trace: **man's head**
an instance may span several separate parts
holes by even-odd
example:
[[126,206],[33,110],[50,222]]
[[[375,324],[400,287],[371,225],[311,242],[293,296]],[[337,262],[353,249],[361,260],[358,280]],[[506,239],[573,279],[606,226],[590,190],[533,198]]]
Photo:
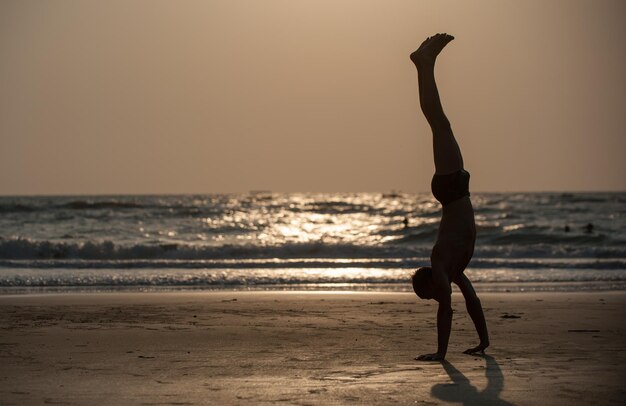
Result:
[[412,277],[412,281],[413,289],[417,296],[423,299],[433,299],[432,286],[432,267],[422,267],[416,270]]

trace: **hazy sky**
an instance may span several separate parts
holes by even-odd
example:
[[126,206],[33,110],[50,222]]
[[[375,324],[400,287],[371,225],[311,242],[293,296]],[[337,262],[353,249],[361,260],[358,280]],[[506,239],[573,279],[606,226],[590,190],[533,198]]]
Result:
[[443,31],[457,36],[439,58],[437,76],[444,106],[462,149],[474,191],[537,191],[626,190],[626,5],[625,1],[526,0],[522,1],[312,0],[217,0],[195,1],[122,0],[90,1],[0,0],[0,194],[206,193],[257,190],[290,191],[428,191],[433,170],[430,132],[418,106],[416,73],[407,56],[428,36]]

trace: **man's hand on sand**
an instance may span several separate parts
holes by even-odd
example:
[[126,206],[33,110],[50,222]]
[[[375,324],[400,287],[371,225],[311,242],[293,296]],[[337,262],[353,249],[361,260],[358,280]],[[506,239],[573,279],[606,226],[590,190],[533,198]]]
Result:
[[419,356],[415,358],[415,360],[422,361],[440,361],[444,360],[445,357],[446,356],[438,353],[433,353],[435,354],[424,354]]
[[463,352],[464,354],[473,355],[479,353],[484,354],[484,350],[488,347],[488,343],[487,345],[483,344],[479,344],[478,346],[468,349]]

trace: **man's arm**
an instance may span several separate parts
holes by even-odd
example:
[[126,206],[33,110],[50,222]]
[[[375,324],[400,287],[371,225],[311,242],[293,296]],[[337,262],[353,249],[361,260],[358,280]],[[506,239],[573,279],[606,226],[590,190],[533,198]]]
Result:
[[451,295],[447,294],[439,301],[439,305],[437,315],[438,348],[436,353],[441,355],[441,359],[444,359],[446,354],[451,330],[452,319],[453,313],[451,305]]
[[443,360],[446,354],[451,330],[452,318],[453,313],[451,305],[451,287],[444,267],[433,264],[432,270],[433,280],[433,297],[439,303],[437,315],[437,325],[438,341],[437,352],[433,354],[425,354],[415,358],[418,360]]
[[481,303],[469,279],[462,273],[455,282],[459,287],[465,299],[467,310],[474,324],[480,340],[479,346],[474,347],[466,350],[464,353],[471,354],[478,352],[483,352],[489,345],[489,340],[487,327]]

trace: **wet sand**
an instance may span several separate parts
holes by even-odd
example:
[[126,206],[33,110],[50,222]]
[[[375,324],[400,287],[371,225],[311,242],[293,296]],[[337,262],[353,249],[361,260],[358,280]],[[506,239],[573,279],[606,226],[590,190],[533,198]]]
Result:
[[486,356],[468,356],[460,353],[478,341],[461,296],[454,293],[454,318],[447,363],[413,361],[413,356],[436,349],[435,303],[419,301],[410,293],[179,292],[171,293],[121,293],[0,296],[0,397],[2,405],[55,404],[132,404],[137,405],[274,404],[297,405],[334,404],[375,405],[398,404],[530,405],[621,404],[626,397],[626,292],[572,293],[481,293],[492,341]]

